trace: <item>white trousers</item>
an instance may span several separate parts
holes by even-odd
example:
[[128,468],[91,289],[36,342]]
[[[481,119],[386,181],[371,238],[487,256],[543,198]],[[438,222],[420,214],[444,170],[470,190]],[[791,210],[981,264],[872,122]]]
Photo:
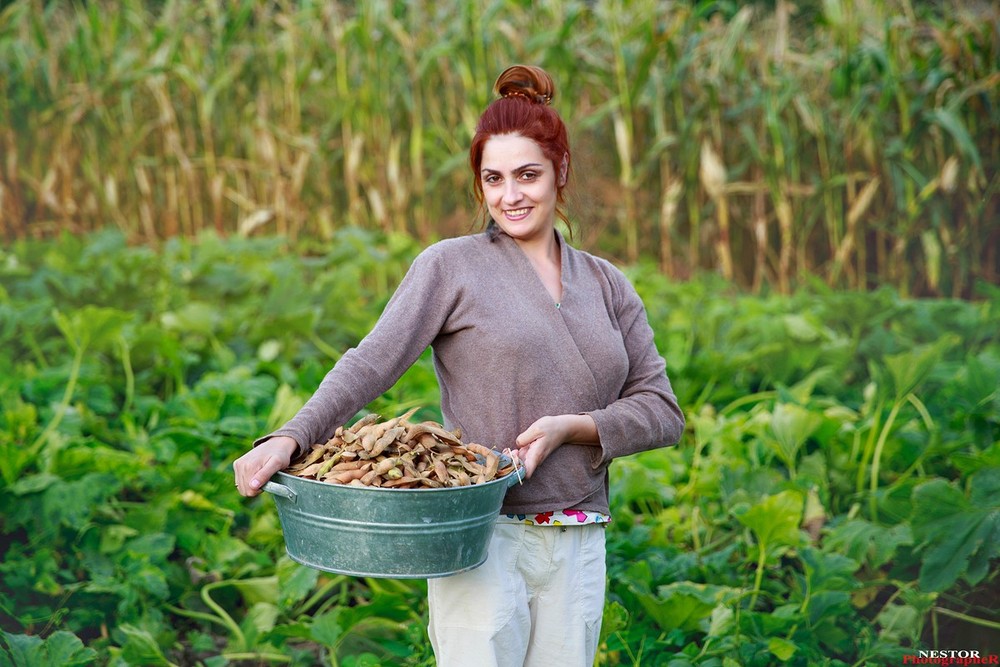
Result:
[[452,576],[427,580],[430,620],[428,630],[438,667],[592,667],[598,646],[606,587],[605,526],[601,524],[574,526],[537,526],[520,523],[497,523],[486,562],[476,569]]

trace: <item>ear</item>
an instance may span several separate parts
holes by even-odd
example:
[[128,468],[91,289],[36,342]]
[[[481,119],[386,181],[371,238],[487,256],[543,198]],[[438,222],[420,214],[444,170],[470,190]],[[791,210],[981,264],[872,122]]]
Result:
[[569,157],[568,153],[564,153],[559,169],[558,186],[563,188],[566,184],[568,179]]

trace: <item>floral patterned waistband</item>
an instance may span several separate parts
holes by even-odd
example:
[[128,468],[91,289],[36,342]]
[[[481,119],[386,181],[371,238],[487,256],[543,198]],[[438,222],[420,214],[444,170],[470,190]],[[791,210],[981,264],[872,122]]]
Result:
[[498,518],[499,523],[524,523],[532,525],[548,525],[555,526],[600,524],[609,523],[611,519],[610,515],[594,511],[584,510],[567,509],[567,510],[543,512],[532,514],[501,514]]

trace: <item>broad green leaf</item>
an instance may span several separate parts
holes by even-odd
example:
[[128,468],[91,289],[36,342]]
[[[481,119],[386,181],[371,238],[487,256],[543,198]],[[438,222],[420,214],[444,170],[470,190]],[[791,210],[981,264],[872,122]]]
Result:
[[889,527],[874,524],[864,519],[851,519],[832,528],[824,541],[824,548],[844,555],[858,562],[867,562],[872,568],[878,568],[891,560],[900,546],[912,545],[913,537],[908,523],[902,523]]
[[277,604],[279,599],[279,581],[277,576],[269,576],[237,580],[230,583],[241,592],[247,604],[251,605],[258,602],[265,602]]
[[[23,446],[23,441],[15,441],[0,432],[0,476],[5,484],[16,485],[20,475],[36,459],[36,455],[32,449]],[[30,481],[27,485],[30,492],[31,481]],[[22,486],[21,494],[25,492]],[[43,480],[35,480],[39,483]],[[49,480],[44,481],[48,484]]]
[[124,325],[132,320],[132,314],[115,309],[88,305],[67,315],[57,310],[53,312],[53,317],[60,331],[75,350],[87,349],[91,346],[101,348],[119,339]]
[[271,432],[291,419],[306,402],[301,396],[297,395],[289,385],[283,383],[279,387],[275,396],[273,405],[264,428],[264,432]]
[[731,589],[717,586],[687,582],[675,582],[658,588],[655,595],[633,589],[633,592],[644,608],[662,629],[666,631],[677,629],[688,631],[704,631],[707,627],[711,616],[717,605],[730,597]]
[[114,553],[120,550],[128,539],[136,536],[139,531],[131,527],[119,524],[113,524],[107,526],[101,530],[101,535],[99,552],[103,554],[109,554]]
[[800,555],[811,594],[826,590],[834,590],[839,591],[850,590],[855,584],[853,576],[860,566],[860,562],[838,553],[826,553],[812,547],[802,548]]
[[160,317],[160,322],[164,328],[182,333],[189,333],[210,336],[217,330],[221,317],[221,313],[217,307],[209,303],[192,301],[187,303],[177,310],[163,313]]
[[789,469],[794,473],[797,454],[799,450],[806,441],[820,425],[823,420],[822,415],[813,412],[808,409],[798,405],[787,403],[779,403],[774,408],[771,419],[770,426],[775,440],[768,440],[767,445],[776,452]]
[[719,605],[712,610],[707,635],[710,637],[723,637],[731,632],[735,621],[735,613],[730,605]]
[[957,344],[959,339],[956,335],[943,335],[939,340],[932,344],[920,346],[902,353],[886,356],[883,360],[892,382],[893,392],[897,402],[901,401],[922,383],[947,349]]
[[280,596],[279,601],[282,610],[289,610],[304,599],[315,589],[319,576],[318,570],[300,565],[286,556],[278,561],[276,569],[279,585]]
[[1000,468],[983,469],[970,478],[972,489],[970,493],[971,504],[976,508],[993,507],[985,523],[992,523],[992,530],[984,529],[979,531],[982,541],[982,548],[976,550],[970,559],[965,578],[974,585],[986,577],[994,561],[1000,554]]
[[100,473],[89,473],[80,479],[68,482],[61,480],[52,484],[42,492],[41,513],[40,519],[50,524],[61,523],[69,527],[78,527],[84,525],[93,513],[120,490],[121,482],[111,475]]
[[823,335],[823,330],[819,325],[808,318],[800,314],[788,314],[781,317],[786,331],[793,340],[810,343],[819,340]]
[[630,617],[628,610],[621,604],[614,600],[606,600],[603,613],[603,617],[601,627],[601,642],[603,643],[609,637],[615,633],[627,627]]
[[142,665],[153,667],[166,666],[170,664],[152,635],[148,631],[128,623],[121,623],[117,629],[126,636],[126,640],[122,648],[122,656],[129,664]]
[[66,631],[56,631],[45,640],[45,646],[50,664],[62,667],[73,667],[93,664],[98,656],[96,651],[83,645],[82,641],[75,635]]
[[243,621],[243,625],[251,627],[260,634],[271,631],[275,626],[280,614],[279,608],[275,605],[264,602],[258,602],[250,606]]
[[972,494],[967,498],[957,486],[942,479],[935,479],[919,485],[913,492],[913,511],[910,521],[918,550],[922,555],[919,581],[922,589],[929,591],[941,591],[951,587],[961,575],[974,586],[986,576],[990,561],[1000,555],[1000,468],[988,468],[975,473],[968,482]]
[[343,634],[343,630],[339,623],[340,609],[323,614],[315,618],[310,627],[310,637],[325,647],[335,647]]
[[59,476],[48,473],[41,473],[34,475],[30,475],[23,477],[10,486],[10,490],[14,495],[21,496],[42,491],[61,480]]
[[274,361],[280,354],[282,350],[282,345],[281,341],[273,339],[269,339],[260,344],[257,353],[259,359],[267,363]]
[[880,637],[886,640],[899,643],[905,640],[911,645],[919,641],[923,625],[921,613],[911,605],[892,604],[884,607],[876,618],[876,622],[880,627]]
[[157,564],[140,567],[131,572],[128,577],[128,584],[138,590],[146,592],[152,597],[159,600],[167,599],[169,593],[169,589],[166,577],[166,571]]
[[737,519],[751,530],[762,547],[769,552],[779,547],[799,545],[801,539],[799,529],[804,503],[802,495],[796,491],[786,490],[774,495],[769,496],[750,508],[736,513]]
[[164,560],[170,555],[174,548],[175,544],[175,536],[165,533],[152,533],[141,535],[129,541],[126,548],[130,552],[134,554],[143,555],[155,560]]
[[[833,367],[825,366],[811,372],[804,378],[785,390],[794,402],[800,403],[807,403],[814,394],[819,383],[831,381],[835,378],[837,373]],[[825,416],[830,417],[837,416],[829,412],[832,410],[842,410],[846,416],[851,416],[851,411],[844,406],[834,405],[828,407],[824,412]]]
[[0,651],[0,658],[4,659],[4,665],[10,664],[14,667],[46,667],[43,645],[43,640],[39,637],[32,635],[14,634],[3,631],[3,636],[9,652],[9,658],[6,652]]
[[773,637],[768,640],[768,650],[782,662],[787,662],[794,655],[798,648],[797,645],[790,641],[779,637]]

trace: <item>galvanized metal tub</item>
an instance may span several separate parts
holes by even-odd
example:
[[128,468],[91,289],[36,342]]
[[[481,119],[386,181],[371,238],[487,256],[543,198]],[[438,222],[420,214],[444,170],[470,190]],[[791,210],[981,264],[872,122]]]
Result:
[[275,500],[288,554],[294,561],[319,570],[356,576],[395,578],[429,578],[445,576],[473,569],[486,561],[488,545],[506,490],[520,479],[516,473],[485,483],[462,487],[431,489],[391,489],[337,485],[278,472],[263,487]]

